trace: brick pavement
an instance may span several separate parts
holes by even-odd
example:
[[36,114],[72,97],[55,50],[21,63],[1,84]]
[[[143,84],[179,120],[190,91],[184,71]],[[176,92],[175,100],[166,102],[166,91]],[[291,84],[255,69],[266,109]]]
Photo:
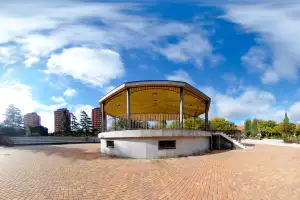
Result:
[[282,147],[262,145],[257,145],[252,149],[221,152],[200,156],[155,160],[121,159],[107,157],[98,153],[98,144],[79,144],[77,145],[35,146],[4,148],[0,148],[0,199],[102,199],[181,199],[188,199],[219,200],[234,199],[239,200],[246,199],[300,199],[300,158],[299,149],[288,147]]

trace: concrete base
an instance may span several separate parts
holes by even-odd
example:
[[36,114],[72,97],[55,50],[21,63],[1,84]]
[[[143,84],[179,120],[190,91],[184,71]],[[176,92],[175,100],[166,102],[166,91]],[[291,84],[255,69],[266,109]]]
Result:
[[[98,135],[101,141],[100,149],[102,153],[115,156],[134,158],[145,158],[149,159],[170,157],[187,156],[204,152],[210,149],[210,145],[211,133],[203,131],[187,130],[128,130],[124,131],[106,132]],[[176,149],[159,149],[158,141],[163,141],[166,140],[176,140]],[[113,141],[114,147],[107,147],[107,141]]]

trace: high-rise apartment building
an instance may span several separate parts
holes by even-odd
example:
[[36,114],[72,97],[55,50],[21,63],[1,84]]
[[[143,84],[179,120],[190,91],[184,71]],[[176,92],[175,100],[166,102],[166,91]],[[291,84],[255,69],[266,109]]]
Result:
[[40,126],[41,124],[41,119],[39,115],[35,112],[31,113],[29,113],[24,116],[24,126],[27,127]]
[[101,110],[99,107],[97,108],[92,109],[92,115],[91,113],[92,118],[92,122],[93,128],[98,130],[101,131],[102,118],[101,115]]
[[[65,108],[60,108],[62,109],[59,109],[55,111],[54,112],[55,132],[60,132],[65,130],[62,129],[66,128],[70,129],[70,114],[69,110]],[[64,119],[65,121],[67,127],[63,127]]]

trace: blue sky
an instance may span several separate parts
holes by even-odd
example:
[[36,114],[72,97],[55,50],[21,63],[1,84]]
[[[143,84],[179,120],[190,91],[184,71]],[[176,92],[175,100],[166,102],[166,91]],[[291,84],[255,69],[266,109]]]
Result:
[[177,1],[173,3],[166,1],[159,3],[153,1],[104,3],[97,1],[55,1],[46,3],[35,1],[15,1],[2,4],[0,10],[0,23],[5,25],[1,27],[0,35],[0,113],[3,113],[8,104],[13,103],[24,113],[35,111],[42,116],[42,124],[53,130],[53,110],[62,107],[67,107],[77,116],[82,109],[90,113],[91,109],[98,106],[98,100],[108,91],[126,81],[165,79],[185,81],[201,90],[213,99],[209,116],[224,117],[239,124],[248,118],[270,119],[281,121],[286,111],[293,122],[300,122],[300,89],[298,80],[300,59],[300,40],[298,35],[300,31],[300,3],[281,1],[250,1],[225,1]]

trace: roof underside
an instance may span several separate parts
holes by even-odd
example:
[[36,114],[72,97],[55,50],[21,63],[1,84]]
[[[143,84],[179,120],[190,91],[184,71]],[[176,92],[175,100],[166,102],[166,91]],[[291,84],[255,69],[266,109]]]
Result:
[[125,117],[126,113],[126,89],[130,87],[130,102],[131,118],[135,120],[156,120],[160,119],[169,120],[175,120],[179,119],[180,107],[179,109],[180,101],[180,87],[184,88],[184,111],[185,117],[199,116],[205,112],[205,108],[206,102],[210,103],[210,98],[208,97],[198,90],[187,84],[182,82],[166,81],[150,81],[146,82],[134,82],[126,83],[113,90],[100,100],[100,103],[105,102],[104,110],[107,114],[114,117]]

